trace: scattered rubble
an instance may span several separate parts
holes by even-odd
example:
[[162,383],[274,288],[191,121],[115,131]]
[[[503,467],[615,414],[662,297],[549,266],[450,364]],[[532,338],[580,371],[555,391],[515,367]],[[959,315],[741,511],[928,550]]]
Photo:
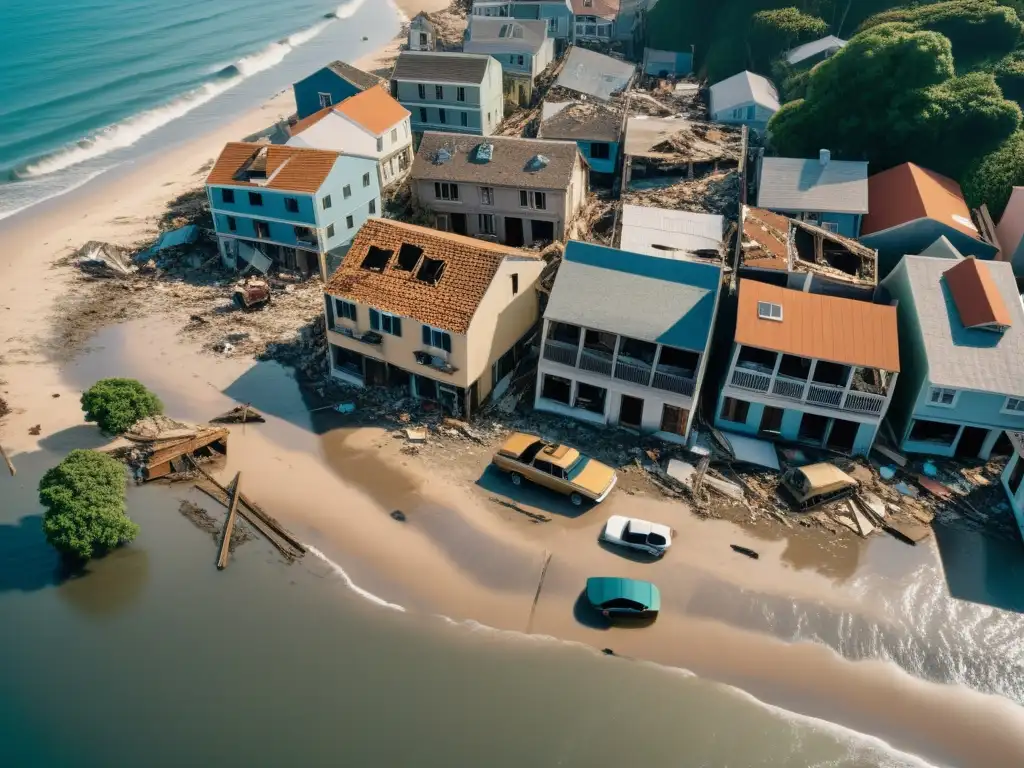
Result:
[[740,199],[740,174],[738,170],[714,172],[700,179],[684,180],[662,186],[655,184],[648,186],[636,183],[622,194],[622,201],[629,204],[723,215],[727,219],[735,220],[738,216]]
[[247,404],[233,408],[233,409],[210,420],[211,423],[237,423],[241,424],[250,423],[262,423],[266,421],[265,417],[258,411]]
[[[207,513],[205,509],[187,500],[181,500],[178,511],[201,530],[210,534],[215,542],[219,540],[222,529],[217,520]],[[230,548],[232,552],[240,545],[255,538],[255,534],[248,526],[241,522],[236,522],[231,531]]]
[[217,457],[227,454],[228,429],[194,425],[177,421],[165,416],[152,416],[140,420],[121,436],[98,450],[125,461],[132,469],[138,482],[145,482],[175,473],[185,473],[189,467],[187,460],[196,456]]

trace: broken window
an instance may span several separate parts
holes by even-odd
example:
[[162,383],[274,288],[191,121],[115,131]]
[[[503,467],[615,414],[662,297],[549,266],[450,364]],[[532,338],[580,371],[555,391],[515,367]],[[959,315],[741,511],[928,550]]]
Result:
[[590,145],[590,157],[594,159],[610,159],[610,149],[608,144],[603,142],[592,142]]
[[674,434],[683,435],[685,432],[688,415],[688,411],[684,409],[666,404],[663,407],[660,425],[660,431]]
[[568,405],[571,403],[572,381],[562,377],[545,374],[542,381],[541,395],[543,398]]
[[494,192],[493,187],[479,187],[481,204],[490,206],[494,204]]
[[959,433],[959,425],[949,423],[917,419],[913,421],[908,438],[911,441],[933,443],[946,446],[952,445]]
[[774,370],[778,353],[773,351],[765,350],[747,345],[741,345],[737,360],[736,367],[750,369],[771,374]]
[[231,216],[227,216],[226,219],[228,230],[231,232],[235,232],[237,228],[237,222],[235,217]]
[[258,207],[262,206],[263,201],[261,193],[255,192],[249,192],[248,197],[250,205]]
[[423,252],[423,249],[410,243],[403,243],[400,248],[394,269],[410,272],[414,270]]
[[836,363],[818,360],[813,377],[813,382],[845,387],[849,379],[850,373],[850,366]]
[[284,200],[284,205],[286,212],[297,213],[299,210],[298,199],[291,197],[285,197]]
[[798,440],[810,442],[819,445],[824,441],[828,425],[829,419],[821,415],[809,413],[804,413],[801,419],[797,437]]
[[607,394],[607,390],[603,388],[581,382],[577,383],[577,391],[575,400],[573,404],[576,408],[603,415],[605,410],[605,403]]
[[370,245],[366,255],[361,263],[361,268],[380,273],[384,271],[394,252]]
[[653,365],[657,349],[657,345],[653,342],[639,340],[626,337],[622,337],[620,342],[619,351],[619,361],[634,364],[641,363],[649,366]]
[[269,224],[266,222],[258,221],[254,221],[254,225],[257,238],[268,239],[270,238],[270,233]]
[[444,182],[435,182],[435,198],[445,200],[459,200],[459,190],[457,184]]
[[779,375],[804,381],[808,378],[812,361],[810,359],[795,355],[783,354],[778,373]]
[[440,280],[443,274],[445,266],[445,261],[428,257],[424,257],[418,272],[416,278],[421,281],[435,286]]
[[547,339],[550,340],[574,346],[578,346],[580,340],[581,330],[579,326],[572,325],[559,322],[550,322]]
[[742,424],[746,423],[748,415],[750,403],[742,400],[727,397],[723,399],[721,411],[721,418],[726,421]]
[[662,346],[657,366],[659,371],[687,378],[694,378],[700,357],[698,353],[669,346]]
[[234,203],[235,201],[234,190],[228,189],[221,189],[221,198],[224,203]]

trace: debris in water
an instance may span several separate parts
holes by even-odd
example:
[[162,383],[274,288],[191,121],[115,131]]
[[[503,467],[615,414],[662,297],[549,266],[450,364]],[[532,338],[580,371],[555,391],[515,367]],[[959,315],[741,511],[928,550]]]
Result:
[[730,544],[731,549],[752,559],[759,559],[759,553],[747,547],[740,545]]
[[400,510],[395,510],[390,513],[390,515],[393,519],[400,522],[405,522],[407,519],[406,515]]
[[891,466],[882,466],[879,471],[880,476],[885,480],[891,480],[895,476],[896,472],[895,468]]

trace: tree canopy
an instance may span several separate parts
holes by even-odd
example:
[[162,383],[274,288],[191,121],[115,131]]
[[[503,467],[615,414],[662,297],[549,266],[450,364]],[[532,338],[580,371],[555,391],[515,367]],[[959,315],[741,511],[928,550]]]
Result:
[[45,473],[39,484],[40,503],[46,508],[42,526],[48,542],[66,557],[82,560],[86,560],[129,542],[138,534],[138,526],[127,517],[125,503],[126,478],[124,466],[108,455],[86,450],[73,450],[62,462]]
[[119,434],[124,432],[141,418],[162,413],[163,409],[161,401],[137,380],[124,378],[109,378],[98,381],[81,396],[81,404],[87,422],[96,422],[103,431],[109,434]]
[[994,217],[1001,215],[1009,199],[1013,187],[1024,185],[1024,130],[1018,130],[994,151],[978,160],[963,177],[961,186],[968,204],[973,207],[985,203]]
[[812,157],[822,148],[830,148],[838,158],[868,160],[876,172],[908,160],[956,178],[981,157],[996,148],[1020,126],[1021,108],[1004,98],[991,73],[974,72],[958,77],[955,73],[951,42],[938,32],[916,30],[909,24],[894,23],[877,25],[853,37],[843,49],[817,66],[808,76],[805,98],[786,103],[768,124],[772,143],[781,155]]
[[793,6],[781,9],[761,11],[754,14],[751,18],[748,40],[750,51],[750,68],[755,71],[766,72],[770,70],[772,60],[799,44],[821,38],[828,33],[828,24],[820,18],[806,14]]

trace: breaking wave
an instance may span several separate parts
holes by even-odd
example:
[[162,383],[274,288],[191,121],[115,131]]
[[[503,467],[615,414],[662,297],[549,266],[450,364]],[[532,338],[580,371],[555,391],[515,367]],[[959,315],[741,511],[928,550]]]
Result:
[[390,602],[364,589],[355,583],[343,568],[338,564],[329,558],[317,548],[307,545],[307,551],[323,561],[330,566],[331,570],[340,577],[347,587],[362,597],[380,606],[401,612],[407,611],[404,606]]
[[364,4],[365,0],[349,0],[348,2],[340,4],[333,12],[326,14],[327,18],[346,19],[354,15]]
[[[54,173],[134,144],[143,137],[203,105],[252,76],[277,65],[293,50],[318,36],[333,21],[332,17],[266,46],[256,53],[243,57],[236,62],[220,69],[214,76],[214,80],[186,93],[167,104],[144,111],[112,125],[108,126],[81,140],[15,169],[13,176],[17,179],[27,179]],[[362,0],[353,0],[357,7],[362,4]]]

